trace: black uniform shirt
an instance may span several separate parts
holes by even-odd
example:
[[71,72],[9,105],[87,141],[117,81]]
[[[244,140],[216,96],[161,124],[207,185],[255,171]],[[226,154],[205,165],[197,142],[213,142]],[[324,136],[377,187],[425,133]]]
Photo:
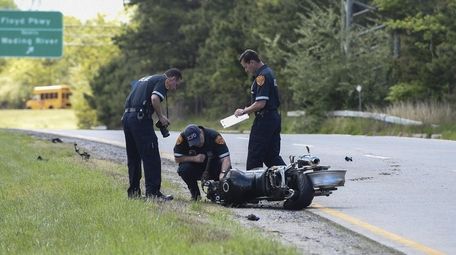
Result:
[[151,99],[152,94],[156,94],[160,99],[160,101],[163,101],[167,94],[167,90],[165,84],[166,76],[162,74],[153,75],[144,77],[137,81],[133,86],[132,90],[128,96],[125,103],[125,108],[133,108],[147,110],[152,114],[154,110],[152,106]]
[[177,158],[184,156],[193,156],[199,154],[212,155],[221,159],[225,157],[229,156],[229,151],[227,146],[222,136],[216,131],[212,129],[207,129],[203,127],[199,126],[203,131],[204,137],[204,144],[201,148],[199,147],[189,147],[188,142],[184,134],[182,132],[178,137],[176,143],[174,147],[174,156]]
[[278,88],[275,76],[271,68],[266,65],[264,65],[257,70],[256,75],[251,87],[252,103],[256,101],[265,100],[267,101],[265,107],[262,109],[271,111],[273,110],[277,110],[280,104],[278,92]]

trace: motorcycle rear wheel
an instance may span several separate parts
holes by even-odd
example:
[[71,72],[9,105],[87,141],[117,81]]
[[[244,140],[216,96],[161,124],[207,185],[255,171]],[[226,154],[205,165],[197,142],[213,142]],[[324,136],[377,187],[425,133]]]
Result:
[[297,174],[292,177],[291,182],[289,186],[295,190],[295,192],[293,196],[285,201],[283,205],[285,209],[290,210],[300,210],[310,205],[314,197],[314,191],[313,186],[310,180],[307,175],[303,174]]

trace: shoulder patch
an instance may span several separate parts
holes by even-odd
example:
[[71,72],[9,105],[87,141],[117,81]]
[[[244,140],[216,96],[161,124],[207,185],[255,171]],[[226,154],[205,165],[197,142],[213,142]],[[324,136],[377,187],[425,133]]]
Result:
[[221,144],[219,145],[224,144],[225,144],[225,142],[222,136],[220,135],[218,135],[215,140],[216,145],[217,144]]
[[179,135],[176,142],[176,145],[180,145],[184,140],[185,139],[181,136],[183,135]]
[[262,86],[263,85],[265,81],[265,77],[262,75],[260,75],[256,77],[256,83],[260,86]]

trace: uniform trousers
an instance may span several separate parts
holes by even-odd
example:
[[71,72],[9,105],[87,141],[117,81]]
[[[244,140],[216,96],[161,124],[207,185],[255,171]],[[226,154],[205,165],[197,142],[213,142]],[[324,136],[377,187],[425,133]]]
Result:
[[124,113],[123,120],[123,125],[126,144],[127,158],[128,162],[129,184],[128,192],[129,196],[140,194],[141,165],[141,161],[144,169],[146,196],[158,195],[161,187],[161,160],[159,152],[157,137],[154,130],[153,120],[149,117],[145,117],[141,119],[137,118],[137,113],[132,112],[130,113]]
[[264,111],[261,113],[256,115],[251,130],[249,138],[247,162],[246,169],[249,170],[260,167],[263,167],[263,163],[268,167],[281,165],[285,165],[285,163],[279,154],[280,154],[280,145],[281,137],[280,139],[281,125],[281,117],[278,111]]
[[[180,163],[178,169],[178,173],[187,185],[190,191],[192,198],[196,199],[199,196],[201,196],[197,183],[198,180],[201,180],[203,173],[207,165],[208,159],[207,157],[203,163],[188,162],[184,162]],[[216,158],[210,159],[210,164],[208,174],[209,174],[208,179],[211,180],[218,180],[221,168],[220,159]]]

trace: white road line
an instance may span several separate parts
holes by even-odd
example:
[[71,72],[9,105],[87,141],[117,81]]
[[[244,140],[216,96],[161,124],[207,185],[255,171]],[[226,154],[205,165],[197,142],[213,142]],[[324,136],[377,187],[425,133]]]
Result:
[[391,157],[380,156],[376,155],[368,154],[363,155],[366,157],[380,159],[390,159]]
[[310,148],[314,147],[312,146],[314,145],[305,144],[301,144],[293,143],[292,145],[301,147],[305,147],[308,146]]

